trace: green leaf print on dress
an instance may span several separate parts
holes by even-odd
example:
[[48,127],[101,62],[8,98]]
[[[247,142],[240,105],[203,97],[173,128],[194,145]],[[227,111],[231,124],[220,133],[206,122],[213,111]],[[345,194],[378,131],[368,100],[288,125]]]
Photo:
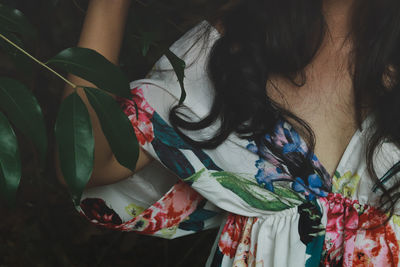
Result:
[[259,209],[271,211],[281,211],[290,208],[292,208],[306,201],[304,197],[301,194],[297,193],[290,189],[277,184],[275,192],[272,192],[262,187],[256,182],[250,173],[247,178],[246,174],[240,174],[223,171],[219,172],[210,172],[205,169],[202,169],[190,177],[184,180],[186,181],[194,183],[203,177],[207,179],[213,178],[225,188],[233,192],[248,204],[253,207]]
[[263,188],[257,183],[256,183],[251,175],[247,178],[243,175],[227,172],[215,172],[210,174],[224,187],[230,190],[243,199],[248,204],[255,208],[272,211],[280,211],[286,209],[291,208],[303,203],[306,200],[290,189],[277,184],[275,192],[272,192]]

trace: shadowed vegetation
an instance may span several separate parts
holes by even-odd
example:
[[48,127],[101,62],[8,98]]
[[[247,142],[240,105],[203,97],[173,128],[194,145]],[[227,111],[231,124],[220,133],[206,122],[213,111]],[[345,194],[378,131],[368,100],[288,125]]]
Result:
[[[18,191],[16,208],[8,209],[5,202],[0,202],[0,211],[2,215],[0,222],[0,266],[190,266],[203,266],[210,250],[217,230],[211,230],[191,236],[169,241],[131,233],[120,233],[94,227],[78,215],[74,208],[69,194],[56,182],[53,158],[49,156],[47,160],[47,166],[43,172],[38,169],[38,158],[30,142],[17,131],[23,170],[22,180]],[[121,67],[131,80],[143,78],[154,63],[168,46],[187,30],[203,19],[210,19],[216,16],[218,8],[227,1],[217,0],[139,0],[133,1],[121,58]],[[38,31],[38,41],[29,45],[28,50],[38,58],[44,61],[52,57],[65,48],[75,46],[78,39],[81,26],[84,18],[87,1],[81,0],[4,0],[0,2],[21,10],[28,18]],[[0,76],[12,77],[21,80],[32,90],[39,101],[46,119],[49,142],[48,155],[52,155],[54,148],[54,125],[64,84],[50,73],[35,65],[32,73],[16,72],[12,61],[4,54],[0,52]]]

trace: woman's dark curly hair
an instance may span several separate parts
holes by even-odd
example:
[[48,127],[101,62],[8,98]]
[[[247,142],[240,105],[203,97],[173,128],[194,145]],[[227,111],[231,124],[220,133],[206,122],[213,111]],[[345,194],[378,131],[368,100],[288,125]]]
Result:
[[[306,83],[304,68],[313,60],[328,30],[323,12],[323,0],[243,0],[226,12],[221,21],[224,31],[213,47],[209,57],[208,72],[215,89],[215,98],[209,114],[198,122],[187,120],[180,111],[181,106],[175,106],[170,112],[170,121],[175,128],[187,141],[196,146],[209,149],[217,147],[233,132],[243,138],[258,139],[265,134],[271,132],[278,119],[282,117],[290,118],[298,122],[305,134],[304,138],[310,147],[310,156],[314,150],[315,136],[307,123],[270,99],[267,94],[266,85],[271,75],[281,75],[300,87]],[[373,159],[374,153],[384,139],[390,141],[400,148],[400,87],[398,73],[400,65],[400,0],[363,0],[354,2],[352,18],[352,27],[348,37],[353,42],[352,59],[349,66],[353,80],[357,121],[361,129],[362,115],[368,110],[375,113],[374,131],[369,140],[367,150],[367,164],[369,173],[376,181],[376,186],[383,192],[381,202],[385,210],[393,212],[394,206],[400,197],[396,192],[400,185],[398,181],[388,189],[380,182],[374,169]],[[219,130],[208,140],[194,140],[182,134],[181,130],[200,130],[209,126],[218,120],[220,124]],[[400,165],[396,164],[390,173],[392,177],[400,171]]]

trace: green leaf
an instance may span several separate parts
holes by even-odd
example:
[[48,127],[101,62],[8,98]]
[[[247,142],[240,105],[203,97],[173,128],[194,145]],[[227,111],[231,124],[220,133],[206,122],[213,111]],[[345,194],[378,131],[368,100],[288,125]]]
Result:
[[107,91],[111,93],[122,97],[129,98],[130,94],[129,81],[123,72],[116,66],[99,53],[91,49],[78,47],[71,48],[67,48],[48,61],[47,63],[80,77],[94,84],[99,88]]
[[320,266],[321,259],[323,252],[323,247],[325,239],[325,235],[319,235],[315,237],[314,237],[311,242],[307,244],[306,250],[306,254],[311,256],[307,259],[305,266],[306,267],[311,267]]
[[36,38],[37,34],[35,29],[24,15],[19,10],[11,8],[5,5],[0,4],[0,32],[3,33],[9,32],[14,33],[22,37],[26,41],[33,42]]
[[280,200],[263,199],[262,195],[252,192],[251,188],[243,184],[237,183],[237,181],[232,180],[226,177],[221,177],[216,180],[221,184],[221,185],[230,190],[236,194],[252,207],[264,210],[275,211],[280,211],[289,208],[289,206],[284,204]]
[[149,50],[151,45],[152,45],[154,41],[153,34],[150,32],[144,32],[141,37],[142,51],[142,56],[146,56]]
[[282,197],[286,199],[290,199],[301,202],[305,202],[305,199],[301,197],[301,195],[288,188],[283,187],[278,185],[274,185],[274,192],[281,197]]
[[[31,77],[33,73],[33,61],[13,46],[4,40],[0,38],[0,47],[7,53],[14,63],[15,67],[22,73],[28,77]],[[15,34],[9,33],[4,33],[2,34],[11,41],[18,45],[19,47],[24,48],[24,46],[22,42]]]
[[178,104],[182,104],[186,98],[186,92],[184,86],[184,79],[185,75],[184,72],[186,67],[186,63],[172,52],[168,49],[165,55],[171,64],[177,76],[181,89],[181,96]]
[[191,176],[187,178],[183,179],[184,181],[193,183],[197,181],[203,174],[205,172],[205,168],[202,169]]
[[55,128],[55,132],[59,153],[60,167],[66,182],[72,194],[75,204],[78,205],[83,191],[92,173],[94,161],[94,139],[90,117],[87,107],[76,92],[70,95],[62,102],[57,119]]
[[[242,177],[237,174],[223,171],[224,172],[216,172],[211,174],[224,187],[232,191],[241,198],[252,207],[264,210],[273,211],[279,211],[290,208],[302,203],[301,199],[285,199],[286,194],[282,196],[274,192],[272,192],[259,186],[257,183],[249,179]],[[285,191],[282,187],[280,191]]]
[[47,148],[46,128],[42,112],[39,103],[32,93],[21,82],[5,77],[0,77],[0,108],[4,110],[11,122],[26,136],[32,140],[38,151],[43,164],[45,163]]
[[20,182],[21,174],[21,167],[19,151],[16,136],[10,124],[4,114],[0,112],[0,190],[3,197],[11,204],[15,204],[15,195]]
[[90,103],[98,115],[102,129],[117,160],[120,164],[133,171],[135,170],[137,159],[138,161],[139,149],[139,145],[134,130],[130,121],[113,98],[103,91],[93,88],[87,88],[84,89]]

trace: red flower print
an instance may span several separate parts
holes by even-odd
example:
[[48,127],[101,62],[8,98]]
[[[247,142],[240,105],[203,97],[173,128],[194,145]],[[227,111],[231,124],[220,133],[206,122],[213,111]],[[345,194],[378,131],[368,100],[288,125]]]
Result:
[[369,206],[359,217],[360,225],[360,229],[355,242],[355,249],[353,257],[353,266],[398,266],[400,250],[396,236],[391,226],[387,221],[387,215],[379,210]]
[[227,220],[221,234],[218,245],[220,250],[223,254],[232,258],[234,257],[245,226],[248,219],[247,217],[229,213]]
[[[132,98],[130,99],[118,98],[117,100],[130,120],[135,131],[136,136],[140,144],[143,145],[148,142],[152,141],[154,137],[154,133],[153,126],[151,122],[151,119],[154,113],[154,109],[148,104],[144,97],[142,88],[137,87],[132,89],[131,92]],[[138,115],[136,112],[135,103],[136,103],[138,110]]]
[[134,230],[146,234],[153,234],[163,229],[178,225],[178,224],[186,219],[190,214],[194,212],[199,204],[204,198],[188,185],[182,181],[179,181],[165,196],[138,216],[122,225],[120,229],[126,231]]
[[94,221],[97,223],[101,223],[113,225],[119,225],[123,222],[122,221],[118,214],[107,206],[104,200],[96,198],[86,198],[81,202],[80,206],[83,212],[83,215],[87,217],[89,220]]
[[399,261],[399,246],[394,232],[391,226],[386,222],[387,216],[380,210],[370,206],[358,204],[358,201],[346,198],[339,194],[331,194],[324,198],[319,199],[324,204],[327,214],[327,221],[326,232],[322,262],[322,266],[397,266]]
[[85,199],[80,206],[82,210],[81,213],[95,224],[107,228],[123,231],[136,231],[145,234],[152,235],[163,229],[175,226],[186,219],[189,215],[193,213],[204,198],[198,193],[183,181],[178,181],[162,198],[139,215],[127,222],[122,222],[119,216],[112,209],[108,208],[103,200],[99,199]]

